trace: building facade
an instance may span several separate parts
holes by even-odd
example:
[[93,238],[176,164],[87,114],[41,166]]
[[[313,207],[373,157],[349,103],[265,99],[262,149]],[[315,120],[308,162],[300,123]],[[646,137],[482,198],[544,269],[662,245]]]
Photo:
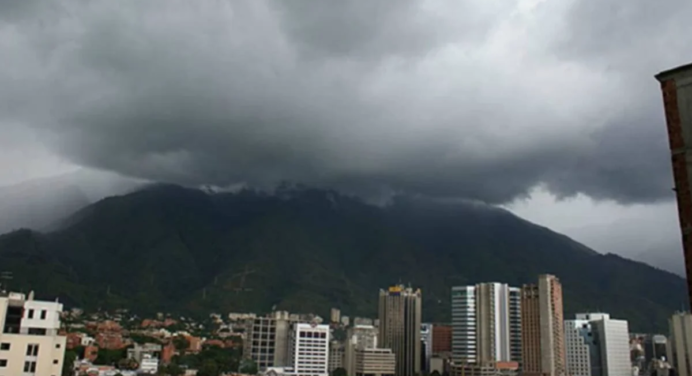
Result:
[[557,277],[550,275],[539,275],[538,284],[524,285],[521,290],[521,321],[522,365],[524,374],[532,375],[561,376],[565,375],[565,358],[562,287]]
[[670,357],[670,362],[677,372],[677,376],[692,376],[692,315],[689,313],[675,313],[669,320],[669,326],[670,334],[668,340],[668,347],[667,351]]
[[391,287],[387,290],[380,290],[379,301],[379,334],[378,339],[380,347],[391,349],[396,358],[396,376],[413,376],[421,372],[421,331],[422,299],[421,291],[399,285]]
[[421,364],[422,370],[426,373],[430,373],[430,360],[432,356],[433,332],[433,324],[427,323],[423,323],[421,326]]
[[358,325],[347,330],[347,338],[345,343],[344,366],[347,372],[347,375],[355,375],[356,359],[356,351],[366,349],[371,349],[378,348],[378,342],[377,338],[379,333],[378,329],[371,325]]
[[335,340],[330,341],[329,354],[329,366],[328,370],[331,374],[335,370],[339,368],[345,368],[345,345],[343,342]]
[[598,353],[598,349],[595,347],[591,325],[587,320],[565,320],[564,325],[566,365],[566,371],[569,376],[595,376],[600,375],[600,370],[592,368],[599,363],[592,353]]
[[289,335],[292,324],[298,320],[287,312],[278,311],[264,317],[255,317],[247,319],[245,328],[246,336],[244,343],[244,354],[246,354],[257,364],[259,371],[264,371],[269,368],[274,367],[287,367],[291,365],[290,362],[291,358],[288,347]]
[[330,327],[327,325],[296,323],[292,332],[292,339],[290,342],[290,351],[292,355],[292,374],[299,376],[329,376],[329,357]]
[[682,237],[682,243],[686,269],[689,299],[692,303],[692,166],[689,162],[692,158],[690,151],[692,147],[692,64],[690,64],[659,73],[655,78],[660,82],[667,128],[676,196],[678,205],[678,214]]
[[433,325],[433,342],[432,351],[434,355],[438,355],[450,353],[452,352],[452,325]]
[[632,364],[630,356],[629,330],[627,321],[611,319],[608,314],[578,314],[577,319],[588,319],[592,328],[594,340],[599,348],[600,352],[600,366],[601,374],[592,376],[628,376],[632,374]]
[[452,358],[455,364],[467,364],[471,363],[484,364],[502,362],[521,362],[521,322],[520,289],[499,283],[482,283],[474,286],[452,287]]
[[0,375],[37,376],[54,376],[61,375],[66,344],[66,337],[57,334],[60,328],[60,315],[63,308],[62,304],[56,302],[38,301],[33,299],[33,291],[27,298],[24,294],[0,292],[0,338]]
[[395,374],[396,362],[395,354],[389,349],[366,348],[364,349],[357,349],[355,353],[355,376],[392,376]]

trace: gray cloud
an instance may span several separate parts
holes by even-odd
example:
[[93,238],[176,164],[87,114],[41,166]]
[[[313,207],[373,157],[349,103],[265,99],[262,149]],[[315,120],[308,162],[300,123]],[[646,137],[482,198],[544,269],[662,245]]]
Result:
[[[79,165],[110,170],[129,176],[189,184],[229,185],[239,182],[266,187],[287,180],[363,192],[391,189],[436,196],[473,198],[493,203],[508,202],[542,183],[557,195],[568,196],[581,192],[598,199],[611,199],[625,203],[670,199],[670,179],[659,90],[651,74],[684,61],[685,56],[665,48],[669,36],[680,46],[692,29],[679,14],[692,9],[688,2],[680,0],[676,12],[657,13],[652,19],[666,28],[648,27],[639,15],[623,17],[616,13],[593,14],[593,31],[589,27],[591,0],[576,1],[567,9],[546,1],[527,11],[528,0],[509,5],[501,1],[425,1],[320,2],[257,0],[195,2],[173,1],[61,2],[61,6],[33,2],[30,12],[15,10],[16,17],[0,17],[0,127],[15,123],[39,133],[39,141],[61,156]],[[624,30],[643,36],[658,54],[637,50],[640,45],[622,43]],[[595,35],[615,16],[614,30]],[[634,1],[625,14],[641,12]],[[616,1],[599,1],[607,10]]]

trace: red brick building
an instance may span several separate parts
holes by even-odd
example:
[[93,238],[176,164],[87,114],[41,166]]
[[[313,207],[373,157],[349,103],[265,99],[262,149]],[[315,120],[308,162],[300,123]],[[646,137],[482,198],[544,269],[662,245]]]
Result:
[[692,155],[692,106],[692,63],[657,74],[656,79],[660,82],[663,100],[669,144],[671,152],[671,159],[678,209],[678,214],[682,237],[682,243],[687,277],[688,293],[692,303],[692,180],[692,164],[688,163]]
[[433,325],[432,344],[432,353],[435,354],[447,353],[452,351],[452,327],[448,325]]

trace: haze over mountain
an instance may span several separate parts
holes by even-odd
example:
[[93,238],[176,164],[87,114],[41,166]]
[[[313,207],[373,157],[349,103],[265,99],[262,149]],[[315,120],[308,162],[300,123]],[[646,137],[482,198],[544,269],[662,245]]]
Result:
[[73,172],[44,178],[33,179],[17,184],[0,187],[0,234],[13,230],[23,228],[28,228],[40,231],[47,230],[58,221],[84,207],[105,197],[128,192],[143,184],[142,180],[122,177],[116,174],[102,171],[80,169]]
[[15,288],[34,289],[44,296],[60,296],[66,303],[90,308],[127,306],[140,311],[172,310],[200,314],[211,311],[267,311],[273,306],[294,311],[315,311],[324,315],[331,306],[342,307],[349,314],[375,314],[377,290],[399,280],[423,288],[425,320],[449,320],[450,286],[497,280],[515,285],[533,282],[539,273],[555,273],[563,281],[566,311],[603,310],[630,320],[632,330],[662,330],[670,313],[679,308],[685,298],[685,284],[682,278],[612,254],[602,255],[562,235],[523,220],[502,209],[471,202],[441,202],[433,200],[397,197],[386,207],[373,206],[329,190],[283,187],[272,195],[253,191],[214,194],[170,185],[157,185],[123,196],[107,198],[85,208],[69,218],[62,229],[46,234],[20,230],[0,237],[0,266],[15,273]]

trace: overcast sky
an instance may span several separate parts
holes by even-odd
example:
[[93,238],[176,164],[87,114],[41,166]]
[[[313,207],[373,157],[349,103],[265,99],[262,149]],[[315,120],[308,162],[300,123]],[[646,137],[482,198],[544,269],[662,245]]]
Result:
[[162,0],[24,1],[0,0],[0,185],[83,167],[111,170],[123,175],[188,184],[228,185],[241,182],[268,187],[286,179],[368,195],[391,190],[440,197],[464,197],[507,206],[523,216],[573,236],[600,250],[632,254],[644,251],[644,243],[678,251],[678,232],[660,91],[654,73],[692,61],[692,3],[688,0],[353,0],[327,1],[309,0]]

